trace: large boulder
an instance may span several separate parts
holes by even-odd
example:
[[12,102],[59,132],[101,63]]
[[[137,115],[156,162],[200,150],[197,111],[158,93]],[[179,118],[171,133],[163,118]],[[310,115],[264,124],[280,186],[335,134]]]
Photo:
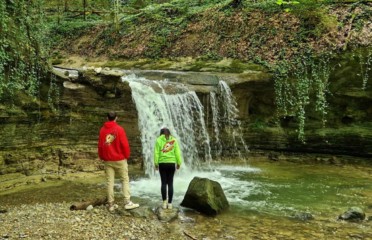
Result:
[[221,186],[218,182],[205,178],[195,177],[190,183],[189,187],[181,204],[181,206],[193,209],[205,214],[210,215],[215,215],[225,209],[229,207],[229,203],[228,202]]

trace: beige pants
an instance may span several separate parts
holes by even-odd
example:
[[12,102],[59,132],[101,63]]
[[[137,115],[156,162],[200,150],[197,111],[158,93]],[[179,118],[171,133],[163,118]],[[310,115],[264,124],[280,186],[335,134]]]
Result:
[[124,203],[127,204],[130,200],[130,191],[129,180],[128,169],[128,165],[126,160],[123,160],[119,161],[105,161],[105,171],[107,182],[107,189],[108,203],[113,203],[114,201],[114,187],[115,173],[116,173],[122,184],[122,189],[124,197]]

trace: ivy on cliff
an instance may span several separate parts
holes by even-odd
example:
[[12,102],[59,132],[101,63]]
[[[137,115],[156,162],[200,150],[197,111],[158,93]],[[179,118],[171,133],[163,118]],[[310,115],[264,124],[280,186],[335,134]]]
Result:
[[[209,0],[137,1],[121,2],[122,6],[131,7],[137,6],[135,12],[122,14],[119,22],[114,21],[115,29],[109,23],[97,27],[91,42],[84,41],[79,49],[97,56],[104,56],[128,59],[147,57],[151,59],[189,56],[198,57],[204,60],[219,60],[225,57],[242,60],[253,60],[268,67],[275,74],[275,87],[277,111],[278,119],[287,117],[293,119],[298,126],[298,139],[305,143],[305,125],[310,113],[316,112],[321,124],[325,126],[328,112],[329,80],[331,55],[326,53],[344,51],[354,45],[369,43],[363,36],[369,36],[367,32],[371,14],[371,7],[361,2],[350,4],[339,4],[329,1],[280,1],[274,0],[260,1]],[[88,28],[87,23],[79,24],[75,21],[70,22],[66,22],[55,27],[52,33],[56,36],[61,36],[61,40],[85,33]],[[361,89],[366,89],[370,74],[371,52],[355,56],[360,62]],[[72,41],[67,41],[68,48]],[[360,38],[357,33],[362,33]]]
[[13,1],[13,0],[0,1],[0,93],[0,99],[7,101],[12,101],[12,97],[19,91],[24,91],[34,97],[38,91],[39,85],[39,81],[42,75],[46,73],[47,68],[45,47],[44,42],[44,18],[41,0],[30,1],[24,0]]
[[305,142],[305,132],[306,112],[311,107],[321,115],[322,125],[325,126],[326,122],[326,117],[328,109],[327,96],[330,93],[328,88],[330,72],[331,72],[330,64],[331,54],[324,54],[322,58],[305,55],[293,62],[284,62],[275,66],[275,88],[277,111],[277,115],[278,119],[292,117],[297,121],[298,127],[298,138],[301,142]]

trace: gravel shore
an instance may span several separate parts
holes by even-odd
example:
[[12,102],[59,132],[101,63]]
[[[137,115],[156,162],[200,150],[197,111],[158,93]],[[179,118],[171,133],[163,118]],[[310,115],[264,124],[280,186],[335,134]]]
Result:
[[91,210],[73,211],[69,210],[70,204],[66,203],[46,203],[44,204],[22,205],[7,209],[5,213],[0,213],[0,239],[89,239],[93,240],[110,239],[136,240],[159,239],[185,239],[185,236],[173,232],[170,236],[169,231],[166,223],[159,222],[159,220],[150,218],[151,219],[139,218],[123,214],[126,210],[120,210],[113,213],[109,212],[105,206],[98,206]]

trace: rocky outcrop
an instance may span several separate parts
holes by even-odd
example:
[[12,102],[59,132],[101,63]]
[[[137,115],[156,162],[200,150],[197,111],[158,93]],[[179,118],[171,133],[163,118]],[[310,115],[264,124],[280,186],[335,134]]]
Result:
[[[142,153],[137,112],[128,83],[121,80],[122,76],[132,74],[155,81],[166,79],[171,82],[184,84],[187,89],[195,91],[204,107],[206,124],[209,128],[210,135],[213,136],[210,100],[210,92],[216,90],[219,81],[223,80],[229,85],[237,103],[244,139],[251,152],[307,153],[359,156],[368,158],[372,156],[372,109],[371,104],[372,94],[371,79],[367,79],[365,90],[361,89],[363,82],[359,73],[355,70],[359,63],[346,55],[336,60],[329,81],[328,107],[327,122],[323,127],[321,118],[316,111],[308,109],[305,129],[306,145],[297,139],[298,121],[295,116],[281,116],[278,121],[276,114],[274,81],[271,75],[260,68],[245,69],[242,73],[224,73],[161,71],[153,70],[140,71],[118,70],[106,68],[91,68],[87,67],[77,69],[57,68],[53,71],[57,78],[41,82],[40,91],[41,99],[34,99],[21,92],[17,93],[11,101],[3,101],[0,106],[0,174],[19,172],[29,175],[35,173],[77,171],[84,170],[89,171],[103,168],[97,157],[97,144],[98,132],[105,119],[106,111],[115,110],[119,115],[119,122],[126,129],[132,152],[130,163],[142,163]],[[228,157],[234,154],[233,143],[222,144],[222,157]],[[168,92],[181,90],[169,87]],[[212,152],[216,150],[213,142],[211,142]],[[222,132],[221,139],[229,139]]]
[[205,178],[194,177],[194,178],[190,183],[187,191],[181,204],[181,206],[193,209],[205,214],[210,215],[215,215],[219,213],[229,207],[229,203],[228,202],[221,186],[218,182]]
[[[251,150],[257,150],[305,153],[319,153],[337,155],[347,155],[363,157],[372,157],[372,110],[371,106],[372,90],[370,70],[359,70],[369,66],[367,60],[349,53],[346,53],[333,60],[327,86],[329,91],[326,95],[327,105],[324,127],[321,114],[312,103],[306,107],[305,134],[306,139],[305,143],[298,140],[298,130],[299,118],[292,113],[285,115],[276,113],[275,100],[275,89],[273,81],[251,81],[229,85],[237,101],[243,128],[245,139]],[[367,84],[363,90],[363,82]],[[365,52],[371,51],[365,48]]]

